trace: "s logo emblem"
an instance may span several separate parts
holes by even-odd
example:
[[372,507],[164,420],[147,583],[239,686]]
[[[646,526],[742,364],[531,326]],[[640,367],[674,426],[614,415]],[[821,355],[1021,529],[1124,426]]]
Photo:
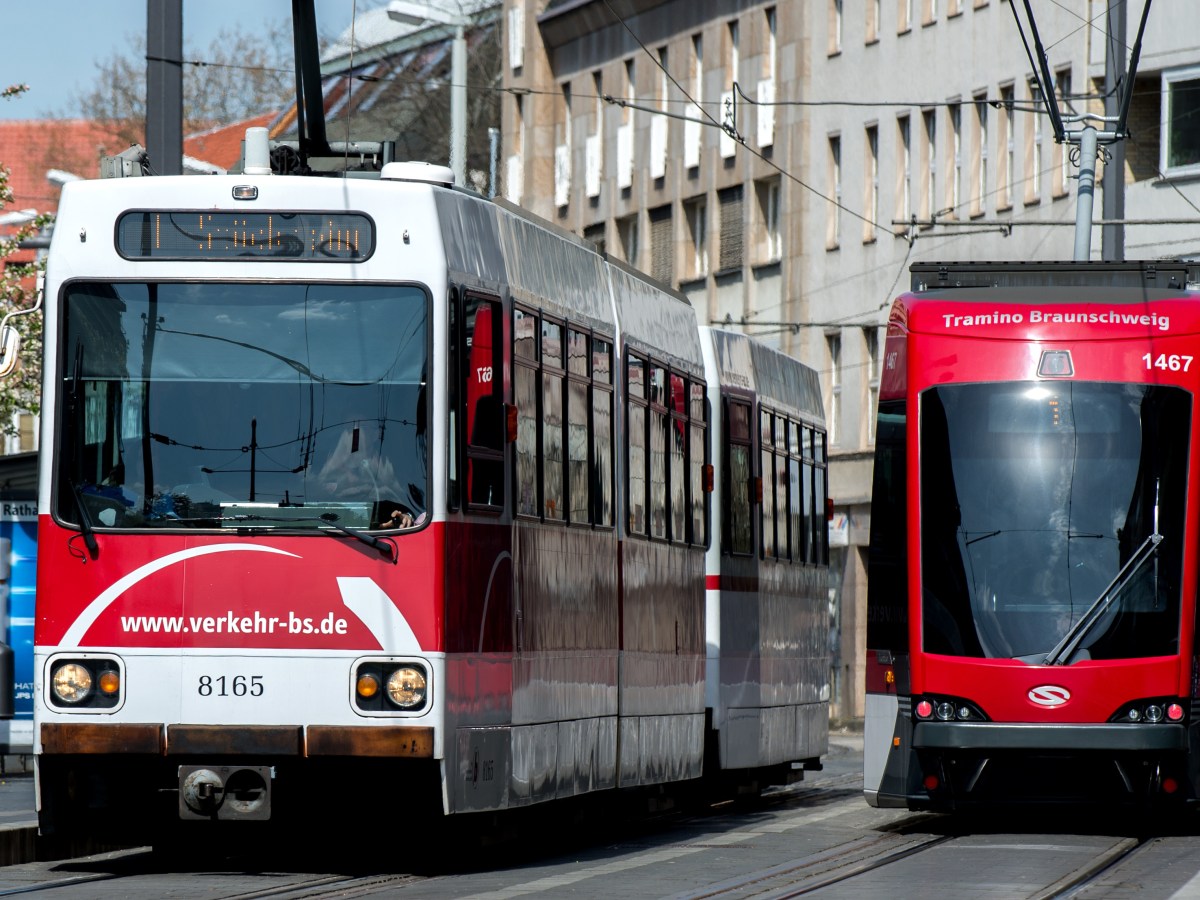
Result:
[[1066,688],[1059,686],[1046,685],[1036,687],[1030,690],[1027,695],[1030,701],[1040,706],[1047,707],[1057,707],[1066,703],[1070,698],[1070,693]]

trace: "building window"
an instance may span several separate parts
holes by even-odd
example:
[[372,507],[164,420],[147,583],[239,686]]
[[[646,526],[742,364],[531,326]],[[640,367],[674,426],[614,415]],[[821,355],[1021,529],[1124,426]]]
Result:
[[776,11],[774,7],[769,7],[765,10],[764,23],[766,51],[763,55],[763,71],[757,87],[756,130],[756,143],[759,148],[769,147],[774,143],[776,57]]
[[605,105],[601,73],[597,71],[593,75],[593,88],[595,99],[595,105],[593,119],[593,129],[585,141],[585,193],[588,198],[597,198],[600,192],[603,175],[603,118]]
[[826,334],[827,353],[830,365],[829,383],[830,395],[830,402],[828,407],[827,428],[830,442],[836,445],[840,439],[840,433],[842,393],[841,348],[841,338],[840,333]]
[[690,279],[704,277],[708,272],[707,229],[707,206],[706,197],[702,195],[683,202],[683,207],[688,229],[689,243],[688,264],[686,277]]
[[874,44],[879,42],[882,22],[882,0],[867,0],[866,9],[867,15],[865,37],[865,44]]
[[936,191],[937,162],[936,157],[936,110],[927,110],[922,112],[923,138],[923,147],[921,171],[921,199],[920,218],[930,224],[939,211],[937,204]]
[[[736,20],[728,23],[726,34],[727,50],[727,82],[730,86],[729,90],[722,92],[719,117],[724,125],[740,133],[737,122],[734,118],[733,84],[740,82],[739,29],[739,25]],[[718,137],[720,156],[724,159],[729,159],[736,153],[737,143],[731,135],[723,128]]]
[[718,271],[741,270],[744,260],[744,217],[743,186],[739,184],[722,190],[718,192],[720,222]]
[[828,162],[827,175],[829,187],[828,198],[831,202],[826,205],[827,213],[827,237],[826,244],[827,250],[835,249],[839,246],[840,234],[840,217],[842,204],[841,191],[842,187],[841,178],[841,152],[840,135],[830,135],[828,141]]
[[782,257],[782,246],[780,222],[780,198],[781,182],[779,177],[759,181],[755,183],[755,188],[759,212],[759,221],[761,225],[758,258],[758,262],[774,262]]
[[523,162],[525,158],[525,134],[524,97],[518,94],[513,97],[513,130],[515,151],[506,158],[504,176],[504,196],[510,203],[519,204],[523,194]]
[[[660,179],[665,177],[669,143],[669,127],[670,119],[665,115],[651,115],[650,120],[650,147],[649,174],[652,179]],[[657,104],[660,111],[667,112],[669,103],[668,50],[665,46],[658,49],[659,74]]]
[[563,84],[562,89],[561,102],[558,107],[559,114],[555,124],[556,140],[554,164],[555,206],[564,207],[568,205],[570,193],[571,169],[571,136],[572,116],[571,89],[569,84]]
[[974,120],[975,124],[972,147],[970,215],[976,217],[984,214],[987,194],[988,128],[988,105],[986,93],[975,94],[973,102],[975,115]]
[[1161,170],[1164,175],[1171,176],[1200,172],[1200,67],[1164,71],[1162,76],[1161,101]]
[[1011,210],[1015,150],[1013,130],[1013,120],[1014,90],[1012,85],[1000,87],[1000,107],[998,145],[1001,161],[998,173],[997,204],[999,210]]
[[623,260],[636,268],[639,264],[639,248],[638,217],[636,213],[616,221],[616,231]]
[[[1057,198],[1065,197],[1068,193],[1070,174],[1070,155],[1067,143],[1055,142],[1053,149],[1052,197]],[[1071,69],[1065,68],[1055,74],[1055,89],[1060,113],[1069,115],[1070,109]]]
[[1042,152],[1043,122],[1045,115],[1045,105],[1042,90],[1036,79],[1031,79],[1028,83],[1031,110],[1027,115],[1027,125],[1025,135],[1025,169],[1026,173],[1024,199],[1025,204],[1034,204],[1040,202],[1042,175]]
[[911,165],[911,124],[909,115],[905,114],[897,117],[896,209],[896,219],[905,224],[897,225],[897,232],[903,233],[912,214],[911,197],[912,180]]
[[840,54],[842,47],[842,32],[843,0],[828,0],[828,12],[829,16],[828,27],[828,45],[827,52],[830,56]]
[[621,123],[617,130],[617,169],[616,176],[618,189],[628,189],[632,187],[635,123],[635,112],[633,108],[636,102],[636,86],[634,60],[625,60],[623,68],[625,96],[628,105],[621,108]]
[[606,244],[606,230],[605,223],[601,222],[584,227],[583,237],[593,243],[600,253],[605,253],[607,249]]
[[927,26],[936,23],[938,14],[937,5],[937,0],[922,0],[922,25]]
[[867,388],[866,430],[868,444],[874,444],[880,382],[879,355],[879,329],[874,326],[868,326],[863,329],[865,363],[865,377]]
[[962,154],[961,116],[962,106],[956,102],[947,107],[951,129],[951,139],[948,149],[948,171],[945,206],[948,211],[948,217],[954,219],[958,218],[961,199],[962,169],[963,169]]
[[674,248],[672,226],[671,208],[668,204],[649,210],[651,264],[650,275],[666,285],[674,285]]
[[913,0],[898,0],[898,8],[897,31],[900,35],[911,31],[912,21],[912,4]]
[[692,48],[690,88],[690,95],[695,104],[688,107],[686,114],[687,118],[684,124],[684,163],[687,168],[699,167],[702,141],[702,126],[700,120],[702,104],[704,99],[703,90],[703,39],[701,34],[694,34],[691,40]]
[[878,126],[873,124],[865,128],[865,161],[864,184],[865,195],[864,202],[865,214],[863,226],[863,242],[868,243],[876,241],[876,224],[879,212],[879,184],[878,145]]

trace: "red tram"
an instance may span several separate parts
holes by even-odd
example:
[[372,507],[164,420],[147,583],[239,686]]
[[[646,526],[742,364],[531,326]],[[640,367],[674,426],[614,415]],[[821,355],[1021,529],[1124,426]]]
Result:
[[865,771],[865,799],[874,806],[944,809],[1007,801],[1175,801],[1197,797],[1196,623],[1199,457],[1194,399],[1200,387],[1200,307],[1195,264],[1167,263],[931,263],[912,266],[912,289],[895,301],[889,317],[878,418],[869,571]]

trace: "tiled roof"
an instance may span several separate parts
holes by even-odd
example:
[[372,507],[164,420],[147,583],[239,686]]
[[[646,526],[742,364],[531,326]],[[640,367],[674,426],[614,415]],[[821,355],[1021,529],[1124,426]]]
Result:
[[60,187],[47,179],[47,172],[56,169],[86,178],[98,177],[100,156],[122,152],[128,146],[111,128],[90,120],[66,119],[0,121],[0,162],[10,170],[10,183],[15,199],[0,213],[33,208],[39,212],[52,212],[57,209]]
[[244,138],[246,129],[250,127],[269,127],[278,117],[278,112],[273,111],[247,120],[201,132],[185,137],[183,151],[186,156],[212,164],[226,171],[241,159],[241,143]]

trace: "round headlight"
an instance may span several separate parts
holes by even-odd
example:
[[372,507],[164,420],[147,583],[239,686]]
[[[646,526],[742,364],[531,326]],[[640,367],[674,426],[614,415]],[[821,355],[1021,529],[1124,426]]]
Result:
[[388,697],[395,704],[403,709],[412,709],[421,706],[425,701],[427,685],[425,674],[422,669],[412,666],[404,666],[395,670],[388,679],[386,687]]
[[63,703],[74,704],[81,702],[91,694],[93,685],[93,678],[91,672],[84,666],[74,663],[68,663],[59,667],[54,671],[52,679],[52,687],[55,697]]

